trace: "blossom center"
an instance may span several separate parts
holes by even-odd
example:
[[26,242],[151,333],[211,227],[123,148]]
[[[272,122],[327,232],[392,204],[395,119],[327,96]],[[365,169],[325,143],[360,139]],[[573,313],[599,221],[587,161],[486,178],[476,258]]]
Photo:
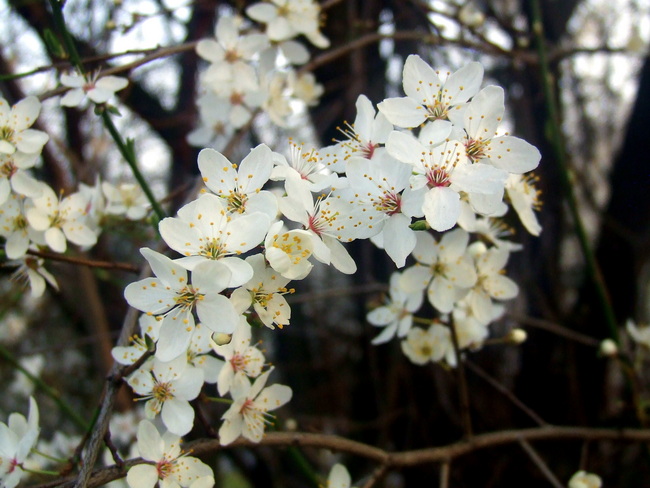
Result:
[[487,157],[487,152],[489,141],[484,140],[480,139],[476,140],[474,139],[470,139],[464,143],[465,145],[467,156],[472,162],[476,162],[486,157]]
[[428,170],[426,175],[427,179],[428,186],[431,188],[440,187],[448,187],[451,185],[450,176],[447,170],[443,168],[439,167],[435,167]]
[[436,99],[432,105],[426,105],[427,113],[427,118],[430,120],[444,120],[448,118],[448,111],[449,107],[441,102],[441,101]]
[[440,276],[445,277],[447,270],[447,265],[443,262],[439,261],[432,265],[432,269],[434,276],[436,275]]
[[394,192],[388,192],[381,196],[378,202],[374,203],[374,208],[378,211],[386,214],[391,216],[400,212],[401,208],[401,195]]
[[235,50],[227,50],[224,57],[228,63],[234,63],[240,59],[240,57],[239,53]]
[[246,357],[244,355],[240,354],[234,354],[232,358],[230,359],[230,363],[234,371],[235,372],[239,371],[244,370],[247,363]]
[[230,101],[231,105],[242,105],[244,102],[244,95],[238,92],[233,92],[230,97]]
[[94,81],[90,81],[92,82],[85,83],[82,88],[85,93],[87,93],[92,90],[96,88],[95,83]]
[[212,129],[215,134],[220,135],[224,135],[225,133],[225,124],[221,121],[219,121],[214,124],[213,125]]
[[199,294],[190,284],[181,289],[180,291],[174,299],[177,305],[179,305],[182,309],[187,310],[192,308],[194,304],[198,301],[203,300],[205,294]]
[[225,255],[226,251],[224,246],[219,239],[215,238],[208,242],[205,246],[201,248],[200,255],[209,259],[218,259]]
[[[13,162],[14,161],[8,161],[0,167],[0,174],[8,179],[10,179],[18,170],[18,169]],[[0,139],[3,139],[2,135],[1,137],[0,135]]]
[[168,477],[172,473],[173,469],[173,463],[167,459],[163,458],[162,460],[157,463],[156,467],[159,479],[164,479]]
[[373,156],[376,148],[378,145],[371,142],[367,143],[361,147],[361,152],[363,157],[367,159],[372,159]]
[[322,210],[320,206],[322,200],[320,198],[315,207],[313,215],[309,215],[306,229],[312,230],[316,235],[321,236],[326,231],[328,227],[332,227],[334,222],[339,215],[339,211],[333,213],[330,209]]
[[13,141],[13,136],[14,138],[15,133],[14,129],[8,126],[3,126],[5,127],[0,127],[0,140]]
[[163,383],[157,382],[153,387],[152,391],[152,395],[154,399],[161,403],[174,398],[172,390],[172,384],[167,382]]
[[244,213],[246,204],[248,199],[247,195],[238,191],[230,191],[230,194],[226,198],[228,202],[228,208],[231,212]]

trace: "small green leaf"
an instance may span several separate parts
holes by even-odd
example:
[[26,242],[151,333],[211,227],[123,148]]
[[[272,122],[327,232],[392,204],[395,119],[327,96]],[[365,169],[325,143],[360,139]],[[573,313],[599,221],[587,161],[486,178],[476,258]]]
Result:
[[108,112],[117,116],[121,116],[121,114],[117,107],[109,104],[106,104],[105,107]]
[[65,49],[51,29],[46,28],[44,32],[44,39],[47,47],[49,51],[54,57],[62,59],[66,59],[69,57]]
[[145,334],[144,339],[145,339],[145,343],[147,347],[148,350],[153,351],[154,351],[156,346],[156,342],[147,334]]
[[420,220],[412,223],[409,227],[413,230],[418,231],[429,230],[430,228],[429,224],[424,220]]

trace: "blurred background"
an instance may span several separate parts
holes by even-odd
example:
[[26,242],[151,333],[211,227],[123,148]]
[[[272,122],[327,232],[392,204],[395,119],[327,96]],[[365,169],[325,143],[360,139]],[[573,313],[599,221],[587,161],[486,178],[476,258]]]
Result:
[[[548,423],[560,425],[639,427],[645,420],[634,408],[633,394],[645,410],[650,399],[645,350],[632,344],[622,326],[629,317],[641,323],[650,320],[650,63],[650,5],[644,0],[542,0],[543,29],[573,189],[621,330],[621,362],[601,357],[597,351],[601,340],[611,336],[579,246],[563,192],[558,160],[549,140],[550,130],[529,0],[325,0],[322,31],[332,42],[328,51],[313,49],[308,67],[325,89],[320,104],[298,114],[293,127],[278,128],[262,115],[226,149],[234,162],[262,141],[281,152],[288,148],[288,138],[322,147],[341,137],[336,127],[355,119],[355,101],[362,92],[375,104],[390,96],[402,96],[401,69],[408,54],[418,54],[433,66],[452,71],[475,59],[486,67],[485,84],[499,84],[506,90],[507,130],[539,147],[543,158],[536,172],[543,205],[538,215],[543,228],[541,237],[531,237],[513,221],[514,237],[525,249],[511,256],[508,274],[520,285],[520,296],[508,305],[508,314],[491,328],[494,338],[517,326],[528,331],[528,341],[521,346],[493,344],[470,354],[467,376],[474,429],[477,433],[536,426],[493,382],[506,387]],[[279,413],[283,423],[290,419],[300,431],[334,433],[397,452],[451,443],[463,436],[455,374],[438,365],[416,366],[404,357],[397,341],[374,347],[369,342],[378,332],[364,320],[368,309],[381,304],[394,263],[368,241],[349,245],[360,271],[350,277],[321,266],[291,296],[292,324],[281,331],[259,330],[278,380],[294,388],[293,401]],[[63,393],[88,418],[95,409],[126,309],[122,290],[137,274],[94,270],[53,262],[47,266],[59,281],[61,293],[50,289],[40,300],[32,300],[17,283],[4,279],[0,285],[0,343],[26,365],[31,363],[45,382]],[[186,141],[197,122],[197,78],[204,63],[190,46],[174,54],[126,71],[131,84],[119,94],[120,130],[135,140],[139,162],[170,215],[187,199],[196,179],[198,150]],[[250,2],[195,0],[67,0],[65,16],[88,68],[103,69],[124,65],[142,57],[141,53],[109,58],[105,54],[181,45],[212,36],[218,16],[241,12]],[[63,110],[55,97],[44,99],[40,127],[52,136],[37,172],[53,187],[70,193],[81,183],[93,185],[97,177],[114,182],[131,181],[130,172],[93,111]],[[9,76],[49,65],[65,71],[69,64],[47,48],[54,31],[45,1],[0,0],[0,95],[12,103],[29,94],[42,95],[58,86],[54,69],[16,79]],[[608,487],[650,486],[650,467],[646,445],[547,441],[534,445],[561,481],[580,468],[600,473]],[[311,487],[292,457],[281,449],[234,450],[209,460],[217,469],[218,487]],[[548,481],[518,445],[482,450],[458,459],[451,467],[452,487],[548,486]],[[143,264],[137,249],[155,238],[146,223],[120,224],[106,230],[89,258]],[[0,363],[1,417],[24,406],[31,387],[6,360]],[[439,467],[432,464],[390,473],[377,486],[436,486]],[[318,450],[305,450],[308,461],[323,474],[334,461],[344,461],[356,481],[372,472],[369,462]],[[59,429],[70,435],[79,434],[49,399],[38,395],[44,434]],[[117,403],[120,413],[136,408],[125,388]],[[620,371],[624,363],[635,370],[632,387]],[[13,269],[0,268],[6,278]],[[205,435],[196,427],[193,437]]]

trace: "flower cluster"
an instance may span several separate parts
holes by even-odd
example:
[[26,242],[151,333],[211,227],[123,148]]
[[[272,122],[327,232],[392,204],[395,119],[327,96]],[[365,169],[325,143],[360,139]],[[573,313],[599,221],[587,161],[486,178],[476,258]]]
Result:
[[309,50],[295,38],[302,35],[318,47],[327,47],[329,43],[319,30],[320,6],[311,0],[303,1],[278,0],[251,5],[245,10],[249,18],[265,26],[264,33],[249,21],[240,17],[225,16],[220,17],[215,27],[214,38],[201,40],[196,47],[197,54],[209,63],[200,78],[202,94],[197,101],[200,118],[198,127],[187,136],[190,144],[200,147],[223,148],[233,131],[246,125],[258,110],[264,112],[276,125],[285,126],[297,110],[296,106],[314,105],[324,90],[310,73],[299,74],[291,67],[309,61]]
[[[517,249],[503,221],[511,207],[526,229],[535,236],[542,230],[533,212],[540,205],[532,171],[541,159],[538,151],[527,142],[499,131],[505,109],[503,89],[495,86],[482,87],[484,69],[476,62],[443,77],[417,55],[406,58],[403,75],[404,97],[386,99],[376,106],[363,94],[357,99],[355,123],[344,125],[342,140],[323,148],[292,142],[286,155],[261,143],[236,163],[211,146],[221,147],[229,134],[247,124],[261,110],[277,125],[286,125],[298,101],[310,106],[322,91],[311,74],[298,75],[291,66],[308,61],[308,50],[295,39],[301,34],[317,47],[327,47],[328,41],[319,31],[320,6],[311,0],[277,0],[248,6],[247,16],[264,26],[264,33],[248,20],[221,15],[215,28],[215,38],[199,41],[196,53],[210,64],[201,75],[200,125],[189,137],[189,142],[199,146],[198,165],[204,187],[196,198],[157,224],[159,233],[169,250],[160,252],[144,246],[140,251],[154,275],[127,285],[123,295],[130,306],[142,312],[139,332],[128,345],[113,348],[114,360],[134,367],[125,380],[144,405],[144,417],[137,428],[138,453],[146,462],[128,470],[129,486],[213,486],[212,469],[180,451],[181,438],[194,428],[194,400],[207,398],[205,383],[215,385],[220,398],[210,399],[231,404],[221,415],[219,442],[226,446],[240,437],[260,443],[275,411],[291,400],[291,387],[268,383],[273,370],[253,339],[254,324],[279,332],[291,324],[291,308],[284,295],[294,293],[293,282],[308,278],[317,261],[350,275],[358,269],[345,244],[358,239],[369,239],[401,269],[392,275],[387,303],[368,313],[368,322],[383,329],[372,342],[379,345],[397,338],[405,355],[415,364],[442,361],[453,367],[459,361],[458,350],[479,348],[488,336],[488,325],[503,314],[503,301],[516,297],[519,287],[504,274],[510,253]],[[31,127],[40,111],[40,101],[30,96],[12,108],[0,99],[0,231],[7,255],[31,281],[33,295],[42,295],[46,282],[57,285],[34,250],[65,253],[70,243],[85,249],[95,245],[108,219],[142,220],[148,213],[148,202],[139,186],[98,181],[64,197],[33,177],[31,172],[49,136]],[[128,82],[114,77],[94,79],[75,73],[61,76],[61,83],[71,88],[60,103],[75,107],[87,96],[93,103],[104,104]],[[0,433],[10,458],[4,483],[10,487],[39,431],[30,421],[15,421]],[[349,487],[350,477],[342,466],[335,466],[329,482]],[[427,301],[437,316],[425,319],[415,315]],[[151,421],[159,417],[166,431],[161,433]]]
[[43,266],[43,260],[28,254],[31,249],[48,249],[56,253],[65,253],[69,242],[85,249],[94,246],[102,229],[104,217],[125,215],[130,220],[141,220],[148,212],[148,204],[140,187],[129,184],[116,186],[98,181],[94,187],[82,185],[78,191],[65,196],[58,194],[47,184],[34,178],[32,172],[49,137],[45,132],[30,128],[40,113],[41,105],[36,97],[30,96],[10,107],[4,99],[0,99],[0,235],[4,240],[4,252],[18,269],[17,276],[28,279],[34,297],[42,295],[47,283],[56,288],[56,280]]
[[[264,355],[251,342],[250,320],[258,320],[270,329],[290,325],[291,308],[283,295],[294,292],[289,282],[306,278],[313,267],[312,259],[352,274],[357,266],[343,244],[356,239],[371,239],[402,268],[410,258],[414,263],[392,277],[388,304],[369,313],[370,323],[384,329],[372,343],[381,344],[395,337],[403,340],[402,350],[415,364],[444,360],[451,365],[457,364],[455,348],[478,348],[488,335],[487,326],[503,313],[502,302],[517,296],[518,286],[503,274],[510,252],[518,247],[493,230],[500,228],[496,219],[507,212],[506,182],[534,168],[540,159],[537,150],[518,138],[496,133],[504,111],[504,91],[492,85],[481,90],[482,68],[475,62],[443,80],[418,56],[410,56],[404,67],[404,87],[407,97],[382,101],[378,113],[365,96],[358,98],[356,121],[343,132],[348,138],[321,150],[292,142],[288,158],[261,143],[236,165],[215,149],[202,149],[197,161],[205,187],[199,197],[159,223],[160,236],[178,256],[173,258],[144,247],[141,251],[156,276],[127,285],[125,296],[130,305],[145,313],[148,331],[127,347],[113,350],[118,361],[133,362],[148,350],[145,334],[155,346],[154,355],[129,377],[128,383],[145,401],[149,419],[160,413],[167,430],[181,436],[192,428],[194,413],[188,402],[198,397],[204,381],[217,383],[219,395],[231,395],[233,404],[224,414],[219,438],[226,445],[241,435],[253,441],[260,441],[271,411],[290,400],[291,389],[283,385],[265,386],[272,369],[264,370]],[[220,53],[213,73],[246,73],[250,67],[243,53],[235,63],[214,41],[204,41],[199,51]],[[233,19],[219,20],[217,38],[248,46],[264,42],[260,34],[240,38]],[[413,326],[413,315],[422,307],[425,297],[440,316],[425,329]],[[222,362],[206,353],[204,337],[230,336],[230,342],[212,343],[212,350],[226,361]],[[524,213],[521,206],[514,210],[529,220],[535,203],[531,198]],[[425,231],[414,231],[423,225],[443,233],[440,239]],[[204,357],[211,367],[200,369],[194,358]],[[281,193],[267,190],[277,184],[283,185]],[[472,242],[472,232],[485,238]]]
[[[381,344],[396,336],[403,340],[402,350],[416,364],[444,360],[451,365],[456,364],[455,348],[479,348],[488,334],[487,326],[503,313],[502,301],[514,298],[518,293],[518,286],[503,274],[510,253],[521,247],[505,238],[510,232],[502,220],[511,206],[529,232],[537,236],[541,230],[533,211],[539,207],[538,192],[534,186],[535,179],[529,172],[536,168],[540,159],[539,151],[527,142],[499,131],[505,108],[503,89],[496,86],[481,88],[483,69],[479,63],[472,63],[443,77],[417,55],[407,57],[403,72],[404,97],[387,99],[378,104],[376,111],[366,97],[358,97],[356,121],[341,131],[347,138],[321,150],[323,163],[335,173],[347,176],[327,198],[337,198],[333,221],[353,223],[354,231],[337,225],[335,236],[340,240],[368,237],[388,254],[400,269],[411,255],[416,263],[391,277],[390,296],[386,305],[370,312],[368,319],[371,324],[385,328],[372,343]],[[427,330],[412,327],[414,314],[421,307],[425,290],[429,304],[440,314]],[[428,232],[417,232],[413,229],[431,229],[444,234],[438,239]],[[455,328],[456,347],[449,327]]]

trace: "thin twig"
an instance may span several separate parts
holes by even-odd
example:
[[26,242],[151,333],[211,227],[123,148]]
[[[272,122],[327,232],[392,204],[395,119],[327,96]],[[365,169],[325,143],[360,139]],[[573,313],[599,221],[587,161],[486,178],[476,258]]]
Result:
[[450,462],[443,462],[440,467],[440,480],[439,487],[442,488],[448,488],[449,486],[450,468]]
[[365,285],[330,289],[322,291],[301,293],[296,295],[287,295],[286,298],[288,303],[293,305],[294,304],[305,303],[313,301],[319,301],[340,296],[347,296],[365,294],[388,291],[388,286],[384,283],[370,283]]
[[508,312],[507,315],[514,320],[521,324],[533,327],[551,332],[557,335],[588,346],[599,347],[600,343],[597,339],[575,331],[556,323],[546,320]]
[[363,486],[362,488],[371,488],[384,476],[388,469],[386,465],[381,465],[374,471],[370,477]]
[[79,414],[76,410],[67,403],[60,393],[48,385],[38,377],[34,375],[24,367],[20,363],[4,345],[0,344],[0,357],[8,362],[17,370],[26,376],[34,385],[37,388],[53,400],[66,415],[79,427],[83,429],[88,429],[88,424]]
[[93,260],[76,256],[69,256],[58,254],[34,250],[28,250],[27,253],[35,256],[54,261],[58,261],[94,268],[109,269],[122,270],[136,273],[140,270],[138,266],[127,263]]
[[453,319],[450,323],[450,331],[457,364],[456,368],[459,390],[460,410],[464,429],[465,439],[472,439],[473,433],[467,379],[465,373],[464,361],[461,355],[457,333]]
[[536,423],[541,426],[548,425],[538,414],[525,404],[509,390],[477,365],[468,360],[465,363],[472,371],[483,379],[494,388],[505,396],[516,406],[529,416]]
[[[193,41],[187,43],[166,47],[157,47],[149,50],[131,51],[127,51],[113,55],[96,56],[95,58],[84,58],[84,62],[91,62],[97,59],[115,57],[132,54],[150,53],[141,58],[130,63],[106,69],[100,72],[100,77],[125,73],[152,61],[188,51],[194,49],[198,41]],[[62,95],[70,89],[69,87],[61,86],[55,89],[45,92],[38,97],[42,101],[58,95]]]
[[534,448],[525,440],[520,440],[519,443],[526,452],[533,462],[540,470],[551,484],[556,488],[564,488],[564,486],[557,478]]
[[[103,394],[100,401],[100,407],[98,416],[92,433],[84,454],[83,461],[80,471],[76,480],[69,484],[78,488],[86,488],[93,471],[94,466],[100,449],[103,443],[104,436],[107,431],[110,418],[117,393],[121,385],[121,380],[116,382],[115,378],[120,377],[125,368],[115,362],[109,374],[109,379],[105,382]],[[130,338],[135,331],[137,325],[140,312],[133,308],[129,308],[124,320],[117,344],[122,345],[128,344]],[[143,279],[150,276],[151,271],[149,266],[145,266],[138,279]]]

